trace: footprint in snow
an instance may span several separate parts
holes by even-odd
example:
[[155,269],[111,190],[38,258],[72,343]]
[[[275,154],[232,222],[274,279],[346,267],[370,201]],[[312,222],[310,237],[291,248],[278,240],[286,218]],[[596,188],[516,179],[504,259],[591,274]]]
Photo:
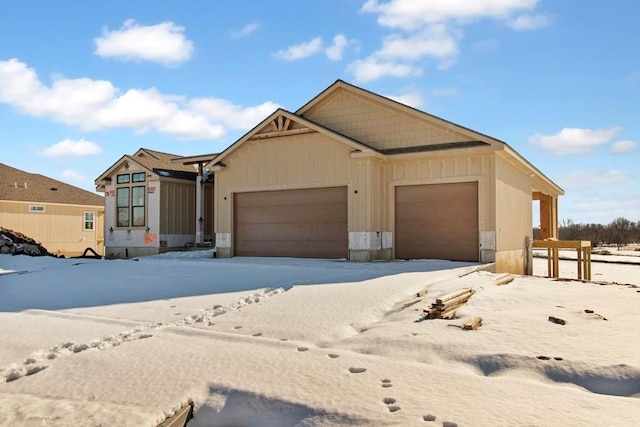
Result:
[[444,421],[443,422],[443,427],[458,427],[458,424],[454,422]]
[[434,415],[428,414],[423,416],[423,420],[427,422],[431,422],[436,420],[436,416]]
[[380,385],[384,388],[388,388],[392,387],[391,380],[389,379],[382,379],[381,382],[382,384]]
[[308,351],[308,348],[304,347],[299,347],[298,346],[297,351],[302,352]]
[[383,399],[383,403],[387,405],[391,405],[397,402],[395,398],[388,397]]
[[395,405],[390,405],[392,406],[388,406],[388,408],[389,412],[393,413],[399,411],[401,409],[400,407]]
[[240,329],[243,327],[241,326],[237,326],[239,325],[235,326],[234,325],[234,329],[237,329],[235,330]]
[[355,373],[353,374],[362,373],[364,372],[368,369],[364,368],[358,368],[350,367],[349,370],[350,373]]
[[328,353],[328,357],[332,359],[338,358],[340,356],[337,354],[330,353],[329,355]]
[[258,332],[259,333],[255,333],[251,336],[257,337],[262,336],[262,333]]
[[287,341],[289,340],[286,338],[281,338],[280,341],[284,341],[282,342]]

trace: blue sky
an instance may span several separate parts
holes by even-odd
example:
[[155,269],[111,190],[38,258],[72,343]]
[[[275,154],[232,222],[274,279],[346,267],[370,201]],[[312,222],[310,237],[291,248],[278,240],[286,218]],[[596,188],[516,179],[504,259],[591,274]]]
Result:
[[619,216],[640,221],[640,31],[637,26],[640,4],[634,1],[444,0],[205,1],[98,1],[2,1],[0,19],[0,162],[30,172],[41,174],[93,191],[93,180],[122,156],[143,147],[181,155],[194,155],[221,151],[278,107],[294,111],[338,78],[505,141],[567,191],[560,199],[560,220],[607,223]]

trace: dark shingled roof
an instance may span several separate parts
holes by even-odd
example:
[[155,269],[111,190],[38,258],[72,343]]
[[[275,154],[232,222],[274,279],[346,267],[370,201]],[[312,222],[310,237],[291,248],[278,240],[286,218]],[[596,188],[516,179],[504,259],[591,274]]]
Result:
[[19,201],[39,203],[52,203],[97,206],[104,206],[104,197],[42,175],[29,173],[0,163],[0,200],[11,201]]

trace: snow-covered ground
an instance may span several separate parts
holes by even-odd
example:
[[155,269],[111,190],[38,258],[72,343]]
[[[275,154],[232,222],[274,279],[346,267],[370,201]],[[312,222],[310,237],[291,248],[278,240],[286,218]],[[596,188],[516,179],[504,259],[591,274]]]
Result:
[[[0,255],[0,426],[155,426],[186,403],[194,403],[195,415],[188,426],[332,426],[336,425],[467,426],[580,426],[584,425],[635,426],[640,418],[640,265],[593,264],[593,283],[558,281],[537,277],[517,277],[509,284],[497,286],[496,275],[476,270],[478,265],[440,261],[352,263],[344,261],[252,258],[214,259],[209,251],[167,254],[131,260],[58,259]],[[452,320],[423,320],[422,313],[437,297],[469,286],[476,292]],[[459,328],[471,316],[482,316],[482,326],[475,332]],[[575,278],[575,262],[562,261],[561,272]],[[536,258],[534,273],[544,275],[547,260]],[[416,293],[426,288],[429,292],[416,304]],[[565,320],[565,324],[549,322],[549,316]]]

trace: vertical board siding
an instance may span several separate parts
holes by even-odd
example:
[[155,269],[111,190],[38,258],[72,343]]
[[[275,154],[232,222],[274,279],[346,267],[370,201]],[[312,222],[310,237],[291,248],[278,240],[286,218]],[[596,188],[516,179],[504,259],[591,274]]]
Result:
[[195,212],[195,183],[181,183],[165,181],[161,183],[161,192],[160,203],[161,207],[160,222],[160,232],[163,234],[195,234],[195,223],[196,219]]

